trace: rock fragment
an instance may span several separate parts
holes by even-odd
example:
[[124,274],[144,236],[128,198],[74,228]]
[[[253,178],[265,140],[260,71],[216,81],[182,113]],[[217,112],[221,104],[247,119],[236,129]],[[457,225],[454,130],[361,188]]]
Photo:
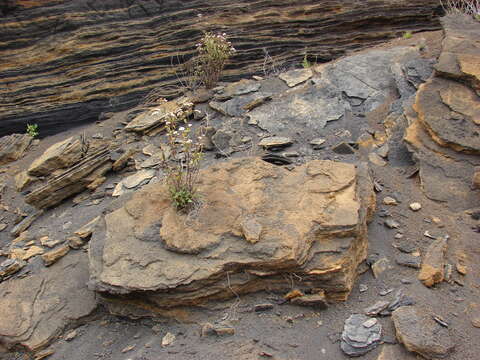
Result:
[[279,78],[286,82],[289,87],[293,87],[306,81],[311,78],[313,74],[311,69],[294,69],[296,70],[291,70],[287,72],[283,73],[279,75]]
[[261,140],[258,144],[258,146],[260,146],[266,149],[279,148],[285,147],[290,145],[294,142],[289,138],[285,137],[272,136],[274,137],[268,137]]
[[26,262],[20,259],[8,259],[0,263],[0,281],[9,276],[14,274],[22,269],[26,264]]
[[378,346],[381,340],[382,334],[382,327],[378,320],[374,318],[368,317],[362,314],[352,314],[345,322],[344,329],[341,336],[341,350],[350,356],[355,357],[364,355]]
[[68,253],[70,251],[70,247],[68,245],[64,245],[52,250],[47,252],[42,255],[42,258],[44,262],[45,266],[49,266],[53,264]]
[[408,307],[401,307],[393,312],[392,317],[394,324],[397,338],[409,351],[414,352],[428,359],[440,359],[445,358],[453,351],[455,346],[448,329],[434,321],[432,315],[427,311],[421,310],[416,307],[410,306]]
[[430,287],[444,280],[445,254],[447,249],[447,238],[440,238],[431,243],[426,252],[424,256],[418,278],[425,286]]

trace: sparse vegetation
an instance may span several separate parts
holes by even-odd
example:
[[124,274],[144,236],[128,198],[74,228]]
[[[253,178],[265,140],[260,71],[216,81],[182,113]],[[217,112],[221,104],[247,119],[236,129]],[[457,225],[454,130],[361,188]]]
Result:
[[302,63],[302,67],[305,69],[311,68],[312,66],[316,65],[317,61],[316,60],[313,62],[309,61],[308,57],[309,58],[307,50],[305,50],[304,59],[303,57]]
[[439,0],[444,10],[448,14],[464,14],[469,15],[473,17],[480,22],[480,0]]
[[411,31],[408,31],[404,33],[403,36],[404,39],[411,39],[413,35]]
[[[164,162],[166,173],[166,180],[169,192],[172,202],[177,210],[181,212],[187,212],[192,209],[197,199],[197,186],[198,174],[202,157],[202,147],[201,142],[203,135],[199,134],[196,139],[192,131],[192,124],[188,123],[186,111],[181,108],[175,113],[170,114],[165,124],[166,128],[168,143],[171,154],[171,160],[164,158]],[[191,104],[184,104],[188,106],[194,106]]]
[[33,138],[37,137],[39,134],[38,128],[38,124],[27,124],[26,133]]
[[213,88],[217,83],[228,60],[236,51],[229,40],[228,42],[226,33],[216,34],[209,32],[204,34],[201,40],[197,45],[198,56],[194,61],[193,65],[195,69],[194,74],[200,78],[200,82],[208,89]]

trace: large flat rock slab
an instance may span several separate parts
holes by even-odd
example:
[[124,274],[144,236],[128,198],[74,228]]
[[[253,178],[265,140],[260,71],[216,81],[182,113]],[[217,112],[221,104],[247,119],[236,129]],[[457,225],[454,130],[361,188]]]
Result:
[[147,185],[122,207],[106,215],[93,234],[90,244],[90,285],[101,293],[120,295],[161,308],[198,304],[211,299],[224,299],[240,294],[268,289],[288,292],[291,288],[290,275],[296,274],[295,286],[304,289],[324,289],[329,300],[346,300],[353,285],[358,264],[365,259],[367,250],[366,224],[374,206],[372,186],[365,167],[329,161],[312,161],[291,171],[256,159],[242,158],[213,166],[201,173],[199,189],[201,205],[188,216],[177,213],[170,203],[165,186],[161,184]]
[[94,311],[97,305],[95,293],[87,289],[86,283],[88,279],[88,260],[86,254],[76,251],[61,259],[49,268],[43,268],[39,271],[22,278],[12,278],[0,284],[0,343],[10,346],[20,345],[30,350],[35,351],[45,346],[58,335],[67,325],[74,324]]

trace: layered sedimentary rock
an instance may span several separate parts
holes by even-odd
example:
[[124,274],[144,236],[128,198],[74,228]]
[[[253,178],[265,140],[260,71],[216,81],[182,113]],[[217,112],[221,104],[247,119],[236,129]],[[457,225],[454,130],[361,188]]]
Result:
[[480,166],[480,97],[478,85],[480,80],[480,41],[478,37],[480,30],[480,23],[466,16],[451,16],[444,18],[445,37],[441,55],[435,67],[437,72],[429,81],[421,86],[418,92],[412,109],[407,109],[405,113],[410,125],[406,131],[405,140],[419,164],[422,186],[427,196],[435,200],[445,202],[453,209],[460,210],[477,206],[480,198],[480,193],[472,187],[476,166]]
[[[17,189],[21,191],[34,182],[36,186],[31,185],[24,201],[40,209],[53,207],[65,199],[86,189],[90,184],[94,183],[112,168],[113,161],[111,157],[110,146],[105,140],[94,140],[90,141],[81,136],[79,137],[71,137],[53,145],[30,165],[28,170],[17,179]],[[38,183],[38,179],[43,181]]]
[[[45,0],[41,1],[10,0],[11,6],[6,7],[0,21],[0,135],[24,131],[26,123],[37,123],[44,136],[84,122],[97,120],[100,112],[120,110],[136,104],[140,98],[155,87],[160,87],[160,94],[170,95],[178,92],[176,75],[172,66],[172,58],[189,59],[203,30],[227,31],[238,51],[227,71],[227,78],[271,71],[287,65],[299,65],[306,49],[311,61],[326,61],[352,50],[378,43],[407,31],[430,30],[440,28],[434,13],[438,7],[438,1],[364,1],[344,0],[322,1],[303,0],[297,1],[283,0],[271,1],[245,0],[233,2],[224,0],[214,2],[203,0],[184,1],[164,0],[122,1],[118,0],[88,1]],[[273,61],[264,61],[264,48],[272,55]]]
[[367,254],[367,220],[371,215],[375,203],[372,185],[365,166],[326,161],[312,161],[291,171],[256,159],[242,158],[213,166],[201,172],[199,188],[200,204],[190,215],[179,215],[171,205],[166,187],[162,184],[149,185],[138,192],[121,208],[106,215],[94,231],[90,245],[90,257],[91,287],[102,293],[113,303],[128,299],[128,303],[151,309],[200,304],[208,300],[225,299],[240,294],[264,290],[287,292],[294,286],[306,293],[324,291],[328,301],[344,300],[348,297],[357,274],[357,267]]

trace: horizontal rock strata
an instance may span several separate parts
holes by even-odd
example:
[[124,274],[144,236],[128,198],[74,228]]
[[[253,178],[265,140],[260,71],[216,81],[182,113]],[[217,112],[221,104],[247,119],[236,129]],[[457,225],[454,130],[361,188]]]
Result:
[[341,301],[348,297],[356,277],[358,264],[365,259],[367,251],[367,221],[374,207],[374,195],[366,167],[328,161],[313,161],[291,171],[253,158],[243,158],[213,166],[202,172],[199,190],[201,205],[188,216],[178,214],[171,205],[166,188],[161,184],[148,185],[134,195],[123,207],[106,215],[94,231],[90,245],[90,285],[113,302],[128,299],[128,303],[148,308],[167,308],[184,305],[196,305],[209,300],[229,298],[236,295],[263,290],[290,292],[292,285],[306,293],[324,291],[329,301]]
[[[348,51],[379,43],[408,31],[434,30],[440,28],[435,13],[439,7],[438,0],[415,1],[363,1],[345,0],[323,1],[301,0],[297,1],[283,0],[270,1],[246,0],[233,2],[226,0],[215,1],[197,0],[188,1],[162,0],[127,1],[113,0],[91,1],[45,0],[41,1],[16,1],[18,7],[9,9],[0,19],[0,58],[0,136],[16,132],[23,132],[27,123],[38,124],[42,136],[58,132],[78,124],[97,120],[101,112],[118,111],[138,103],[140,97],[157,87],[161,88],[160,95],[178,94],[178,79],[172,66],[172,58],[188,59],[203,30],[218,30],[227,32],[238,51],[227,71],[227,78],[243,77],[249,74],[275,71],[287,64],[298,66],[303,58],[306,47],[311,61],[323,62],[344,54]],[[271,61],[264,62],[264,48],[270,53]]]

